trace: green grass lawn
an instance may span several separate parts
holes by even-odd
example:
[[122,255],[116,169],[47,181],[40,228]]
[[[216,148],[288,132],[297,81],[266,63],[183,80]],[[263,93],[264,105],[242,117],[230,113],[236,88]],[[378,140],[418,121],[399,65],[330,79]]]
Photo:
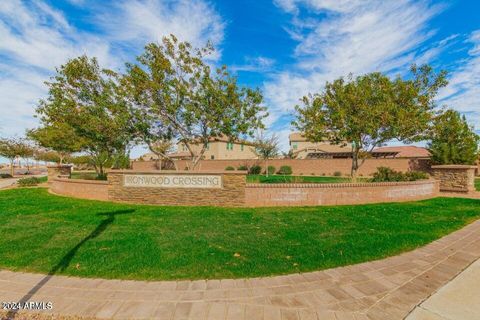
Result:
[[475,179],[475,187],[477,191],[480,191],[480,178],[476,178],[478,179]]
[[[320,176],[298,176],[276,175],[271,175],[267,177],[264,175],[247,175],[247,182],[250,183],[338,183],[351,182],[351,179],[348,177],[342,177]],[[366,181],[366,178],[360,178],[356,180],[360,181],[358,182]]]
[[328,207],[258,208],[166,207],[119,204],[75,199],[51,195],[43,188],[20,188],[0,191],[0,269],[5,269],[89,277],[136,279],[189,279],[263,276],[317,270],[386,257],[424,245],[462,227],[480,217],[480,201],[471,199],[439,198],[423,201],[407,203]]
[[71,174],[71,179],[78,179],[93,180],[97,180],[97,175],[95,171],[73,171]]

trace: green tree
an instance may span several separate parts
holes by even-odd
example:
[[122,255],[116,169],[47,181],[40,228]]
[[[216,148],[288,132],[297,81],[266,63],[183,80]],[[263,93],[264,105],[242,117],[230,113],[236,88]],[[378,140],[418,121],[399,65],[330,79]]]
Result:
[[26,140],[24,139],[16,137],[14,138],[0,138],[0,155],[9,160],[10,164],[10,174],[14,177],[14,161],[18,158],[22,158],[26,160],[27,166],[27,171],[29,171],[29,158],[32,158],[34,154],[34,148],[24,141]]
[[33,159],[37,149],[30,142],[25,139],[24,139],[17,145],[17,149],[18,157],[19,157],[25,160],[25,162],[27,169],[27,173],[30,173],[30,167],[31,165],[30,160]]
[[82,151],[86,144],[86,140],[77,135],[72,127],[65,123],[56,122],[52,125],[49,125],[27,131],[27,137],[36,142],[42,147],[57,152],[59,164],[62,164],[65,158],[69,156],[73,153]]
[[322,93],[305,96],[302,100],[304,106],[296,106],[297,117],[293,124],[297,129],[302,131],[309,140],[315,142],[328,140],[333,144],[352,143],[352,161],[351,172],[352,180],[356,181],[357,170],[365,162],[366,157],[374,148],[394,139],[408,143],[424,139],[434,117],[436,105],[434,99],[440,88],[446,86],[446,73],[442,71],[436,74],[431,67],[424,65],[419,68],[412,66],[411,70],[412,74],[411,78],[406,80],[399,77],[392,80],[387,76],[377,72],[356,77],[342,78],[326,84]]
[[447,110],[436,118],[433,126],[431,140],[428,144],[428,148],[432,155],[432,161],[436,164],[474,164],[479,155],[479,144],[480,138],[467,123],[465,116],[461,116],[457,111],[451,110]]
[[[149,115],[151,123],[156,123],[158,136],[151,141],[162,141],[164,137],[170,135],[175,139],[184,142],[191,156],[191,169],[195,169],[199,161],[203,156],[212,137],[226,136],[233,140],[242,135],[252,136],[257,128],[263,128],[262,120],[266,115],[265,108],[261,105],[263,98],[259,90],[253,90],[249,88],[239,87],[235,78],[231,76],[225,67],[218,68],[213,71],[205,60],[213,51],[211,44],[201,49],[194,49],[188,42],[180,42],[172,35],[164,38],[161,44],[152,43],[147,45],[143,54],[138,57],[138,64],[128,64],[128,75],[125,79],[132,97],[131,101],[138,114]],[[195,152],[194,145],[201,145],[200,152]]]
[[47,163],[50,162],[60,163],[60,155],[58,152],[46,149],[38,149],[34,156],[34,159],[38,161],[43,161]]
[[268,165],[268,160],[278,156],[279,152],[279,144],[277,135],[272,135],[269,137],[261,133],[256,138],[254,142],[254,151],[257,156],[265,162],[265,170],[267,178],[269,174]]
[[119,166],[118,162],[126,156],[128,147],[133,138],[134,131],[131,119],[131,114],[123,88],[120,83],[118,74],[110,70],[102,69],[95,58],[90,59],[85,55],[71,60],[57,69],[57,73],[47,84],[49,91],[48,97],[40,102],[36,110],[44,127],[60,128],[64,125],[72,128],[75,135],[82,139],[82,150],[89,154],[92,159],[96,171],[99,176],[105,176],[105,167],[114,159],[113,167]]

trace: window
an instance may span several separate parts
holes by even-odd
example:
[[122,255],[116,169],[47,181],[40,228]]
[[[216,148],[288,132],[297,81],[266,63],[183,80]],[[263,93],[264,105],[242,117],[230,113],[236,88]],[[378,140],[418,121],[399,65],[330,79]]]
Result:
[[241,151],[244,151],[244,146],[245,145],[241,144]]
[[229,142],[227,142],[227,150],[233,150],[233,143]]
[[293,143],[292,146],[295,151],[298,147],[298,144],[297,143]]
[[214,155],[211,155],[211,160],[214,160],[215,159]]

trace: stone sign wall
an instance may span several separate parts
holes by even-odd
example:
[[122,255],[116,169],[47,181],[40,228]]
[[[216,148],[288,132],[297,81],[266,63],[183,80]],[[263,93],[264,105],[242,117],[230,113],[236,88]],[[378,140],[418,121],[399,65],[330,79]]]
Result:
[[440,191],[451,192],[462,192],[467,193],[475,191],[474,183],[476,166],[466,165],[433,165],[432,168],[432,174],[434,178],[440,181]]
[[222,188],[222,175],[163,175],[151,174],[147,175],[131,174],[125,174],[123,177],[124,181],[123,182],[124,187],[152,187],[159,188],[157,187],[166,188]]
[[245,206],[245,189],[246,181],[245,172],[204,172],[182,171],[167,171],[141,172],[129,170],[115,170],[108,173],[109,188],[108,193],[109,200],[132,203],[167,205],[186,205],[209,206]]
[[47,166],[48,177],[48,181],[51,182],[55,179],[59,177],[70,178],[72,167],[71,165],[55,165],[51,166]]

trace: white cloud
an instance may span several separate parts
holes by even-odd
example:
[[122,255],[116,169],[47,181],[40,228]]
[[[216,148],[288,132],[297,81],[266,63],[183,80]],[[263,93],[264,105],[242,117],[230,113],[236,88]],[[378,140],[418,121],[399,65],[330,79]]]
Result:
[[454,70],[450,75],[449,80],[449,85],[439,93],[440,102],[466,115],[469,121],[477,130],[480,129],[480,30],[476,30],[468,37],[467,42],[471,46],[466,59],[461,61],[461,65]]
[[0,7],[0,48],[0,52],[10,58],[17,64],[51,70],[57,65],[64,62],[68,59],[84,53],[98,57],[100,61],[105,63],[111,61],[109,54],[109,46],[97,37],[80,32],[72,27],[61,12],[49,6],[43,2],[35,2],[29,6],[18,0],[1,2]]
[[351,11],[365,3],[361,0],[275,0],[274,2],[280,7],[286,11],[292,13],[297,13],[299,5],[303,5],[312,10],[317,11],[347,12]]
[[274,66],[275,62],[275,60],[270,58],[260,56],[258,57],[246,57],[245,60],[245,64],[241,65],[234,65],[229,68],[230,70],[235,71],[261,72],[266,72],[270,70]]
[[[436,32],[428,29],[428,21],[442,10],[442,6],[431,6],[428,1],[411,1],[407,0],[389,1],[366,0],[362,1],[306,0],[277,0],[277,5],[292,14],[292,25],[289,31],[293,38],[299,42],[294,52],[297,62],[293,69],[279,74],[264,84],[265,94],[270,106],[273,117],[278,117],[285,112],[291,111],[301,97],[310,92],[319,92],[326,82],[350,73],[359,74],[375,71],[394,72],[415,62],[425,62],[438,54],[441,46],[447,44],[438,44],[439,48],[421,51],[422,45]],[[300,10],[303,6],[310,14],[306,15]]]
[[[181,40],[190,42],[197,47],[202,47],[210,40],[216,47],[223,41],[225,25],[221,17],[210,4],[202,0],[181,0],[177,2],[156,0],[126,0],[116,4],[114,9],[110,8],[98,18],[101,25],[107,30],[110,41],[120,41],[125,44],[129,43],[133,46],[142,48],[145,43],[151,41],[160,42],[163,37],[173,33]],[[214,58],[219,58],[219,52]]]
[[0,107],[1,121],[0,125],[3,135],[22,135],[26,129],[36,126],[37,122],[33,115],[35,107],[39,99],[45,96],[47,91],[44,83],[52,74],[55,67],[63,63],[68,59],[85,53],[92,56],[97,56],[104,65],[110,66],[116,61],[109,56],[109,46],[98,38],[89,34],[79,32],[69,24],[63,13],[40,1],[29,3],[13,0],[0,2],[0,55],[2,59],[0,66]]
[[[0,2],[0,127],[2,135],[20,135],[37,124],[37,120],[33,116],[35,107],[39,99],[45,96],[47,92],[44,82],[52,75],[56,67],[64,63],[69,59],[84,54],[97,57],[102,66],[118,69],[122,67],[126,59],[133,60],[132,52],[126,47],[140,43],[139,51],[147,41],[155,41],[165,34],[174,33],[196,45],[204,45],[208,39],[220,44],[223,38],[223,23],[220,17],[207,2],[199,0],[188,1],[183,0],[175,4],[158,1],[122,1],[108,17],[104,12],[100,14],[100,3],[89,6],[91,18],[100,15],[103,18],[90,20],[96,33],[79,30],[70,23],[68,17],[61,11],[41,0],[33,1],[10,0]],[[72,4],[85,5],[85,0],[69,0]]]

